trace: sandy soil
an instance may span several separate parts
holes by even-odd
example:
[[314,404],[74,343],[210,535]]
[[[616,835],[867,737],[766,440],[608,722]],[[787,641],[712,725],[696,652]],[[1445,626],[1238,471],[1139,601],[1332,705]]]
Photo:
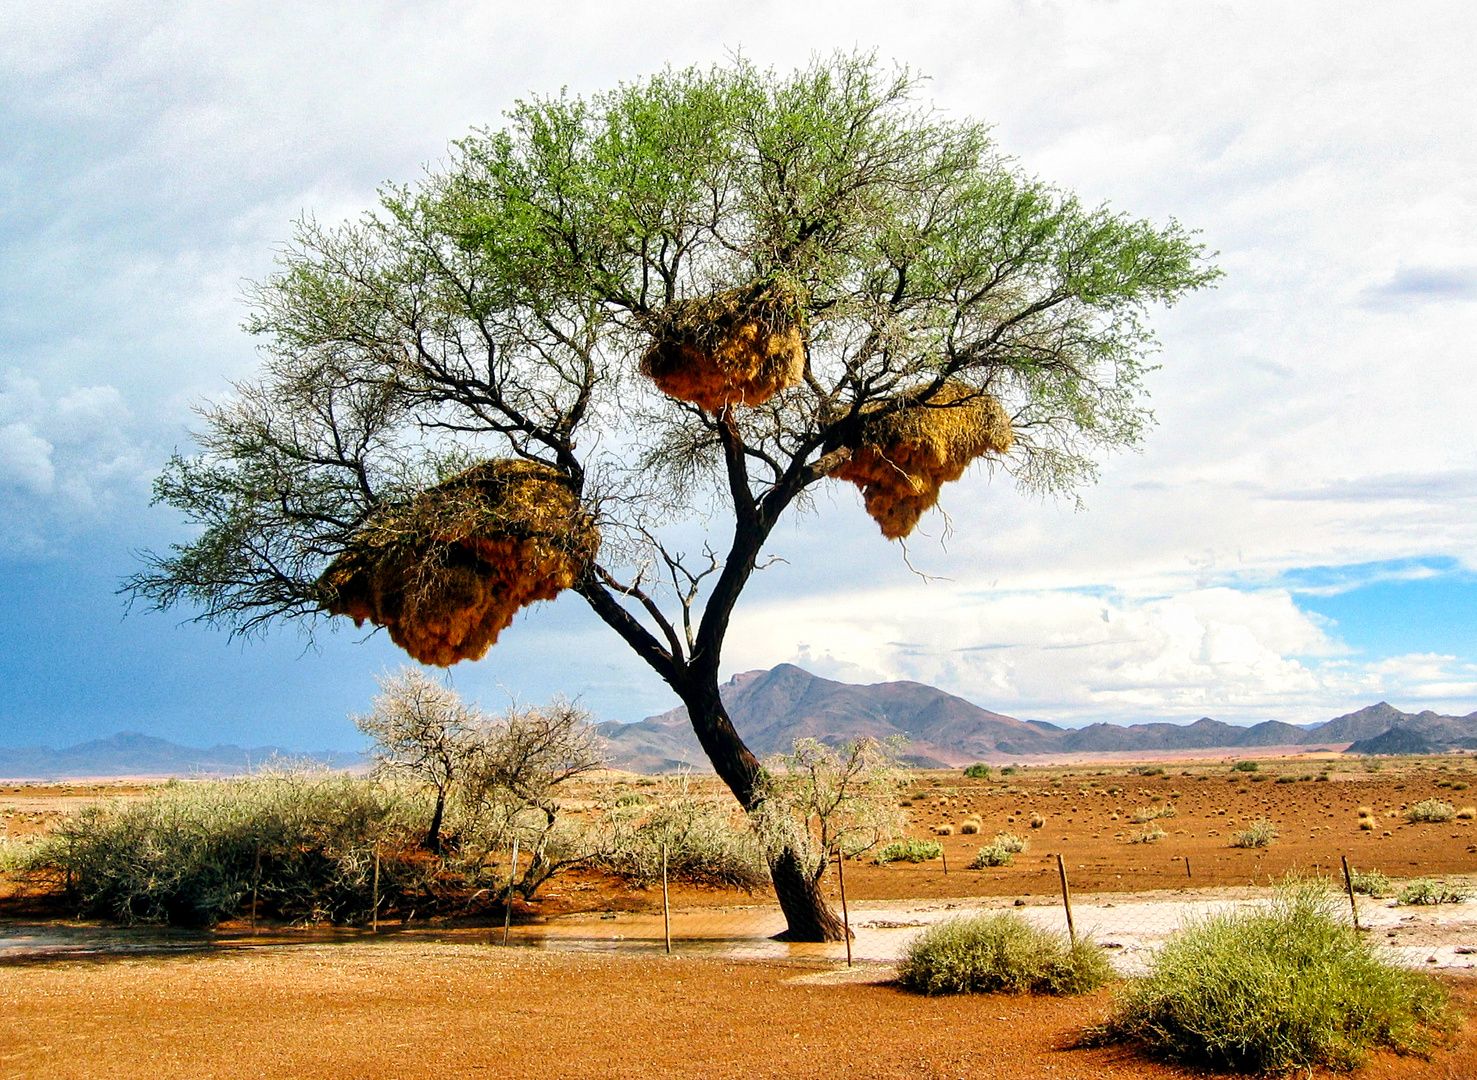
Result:
[[[749,1077],[982,1078],[1050,1077],[1065,1080],[1189,1076],[1119,1049],[1071,1049],[1083,1028],[1103,1017],[1111,1001],[1106,992],[1081,1000],[1005,997],[921,998],[888,986],[833,981],[814,968],[791,964],[539,952],[471,945],[372,943],[216,955],[0,966],[0,1078],[222,1078],[248,1077],[397,1078],[491,1075],[512,1078],[708,1078]],[[1455,1048],[1428,1062],[1381,1057],[1364,1076],[1455,1079],[1477,1075],[1477,1026],[1469,1021]],[[1468,1017],[1477,1012],[1477,981],[1450,980],[1456,999]]]

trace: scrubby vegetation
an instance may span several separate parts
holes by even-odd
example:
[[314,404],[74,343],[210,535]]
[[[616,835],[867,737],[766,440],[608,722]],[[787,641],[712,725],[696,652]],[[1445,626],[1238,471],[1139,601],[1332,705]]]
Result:
[[1391,888],[1391,881],[1386,875],[1377,870],[1351,870],[1350,877],[1350,882],[1354,891],[1375,898],[1379,898],[1389,895]]
[[1459,888],[1427,879],[1417,879],[1407,883],[1398,893],[1397,900],[1401,905],[1433,905],[1464,902],[1469,898],[1469,894]]
[[908,838],[887,843],[878,849],[873,860],[880,865],[896,862],[918,863],[938,858],[943,854],[943,848],[938,842],[924,839]]
[[1274,825],[1264,817],[1253,822],[1244,830],[1239,831],[1233,834],[1229,846],[1241,848],[1257,848],[1269,846],[1279,835]]
[[972,779],[983,779],[988,780],[992,774],[992,769],[988,764],[977,762],[965,768],[964,773],[964,777]]
[[1361,1065],[1369,1051],[1382,1048],[1402,1053],[1425,1054],[1441,1041],[1455,1023],[1442,987],[1425,975],[1387,964],[1334,913],[1326,887],[1314,881],[1287,885],[1265,910],[1245,909],[1204,919],[1172,939],[1154,957],[1147,975],[1131,983],[1111,1019],[1092,1036],[1095,1041],[1134,1041],[1151,1052],[1188,1064],[1253,1072],[1280,1073],[1318,1067],[1349,1069]]
[[1436,799],[1428,799],[1417,802],[1406,811],[1405,816],[1410,823],[1443,823],[1451,821],[1456,815],[1456,808],[1449,803]]
[[1013,863],[1013,852],[996,843],[983,846],[979,848],[976,855],[969,865],[969,869],[982,869],[994,867],[1008,866]]
[[82,914],[130,924],[144,921],[205,926],[239,914],[254,893],[261,915],[283,920],[347,922],[368,919],[372,903],[375,850],[380,852],[380,895],[386,908],[400,906],[437,890],[437,870],[422,848],[427,800],[391,788],[341,776],[286,773],[249,780],[196,783],[167,787],[142,802],[88,808],[55,829],[27,858],[25,871],[58,877]]
[[1101,987],[1113,976],[1111,966],[1099,947],[1083,938],[1071,944],[1066,935],[1038,928],[1014,912],[950,919],[924,931],[908,945],[899,969],[899,981],[905,988],[926,994],[998,992],[1068,994],[1086,993]]

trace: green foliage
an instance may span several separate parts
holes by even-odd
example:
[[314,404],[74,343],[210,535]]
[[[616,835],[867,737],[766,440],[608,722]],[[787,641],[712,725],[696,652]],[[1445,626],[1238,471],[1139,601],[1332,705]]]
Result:
[[1161,766],[1135,766],[1130,770],[1133,775],[1147,776],[1166,775],[1166,769]]
[[877,850],[873,860],[879,865],[901,861],[917,863],[939,858],[943,852],[941,844],[932,840],[912,838],[906,838],[885,844]]
[[1246,829],[1233,834],[1229,846],[1240,848],[1259,848],[1269,846],[1279,835],[1274,825],[1264,817],[1255,821]]
[[1456,815],[1456,808],[1451,804],[1435,799],[1426,799],[1413,804],[1406,812],[1405,817],[1410,823],[1443,823],[1451,821]]
[[1350,870],[1350,882],[1354,891],[1375,898],[1383,897],[1389,894],[1391,887],[1391,881],[1386,875],[1377,870]]
[[1001,776],[1008,776],[1015,775],[1020,770],[1017,766],[1011,765],[1007,765],[1000,770]]
[[969,865],[969,869],[981,869],[993,867],[1008,866],[1013,863],[1014,852],[997,843],[993,843],[979,848],[976,855]]
[[1316,882],[1288,885],[1266,909],[1249,908],[1205,918],[1169,941],[1151,960],[1148,975],[1132,981],[1109,1021],[1093,1035],[1096,1041],[1134,1041],[1152,1053],[1195,1066],[1250,1072],[1281,1073],[1318,1067],[1349,1069],[1359,1066],[1373,1048],[1425,1055],[1456,1025],[1441,986],[1424,975],[1388,964],[1335,915],[1325,888]]
[[1014,912],[951,919],[927,929],[908,945],[899,968],[899,982],[908,989],[925,994],[1010,992],[1019,993],[1077,994],[1091,992],[1112,978],[1111,966],[1099,947],[1083,938],[1070,945],[1065,934],[1039,929]]
[[1253,773],[1258,771],[1260,767],[1257,762],[1249,760],[1244,760],[1237,762],[1231,766],[1232,771],[1239,772]]
[[983,779],[988,780],[992,774],[992,769],[988,764],[977,762],[965,768],[964,773],[964,777],[972,779]]
[[137,802],[87,808],[55,829],[30,857],[29,870],[69,880],[81,914],[124,922],[208,925],[239,914],[255,883],[262,916],[301,922],[352,922],[369,917],[375,847],[381,847],[380,893],[389,907],[426,888],[425,862],[417,852],[426,809],[422,800],[361,780],[340,776],[286,773],[245,780],[194,783],[166,789]]
[[[624,492],[600,508],[634,526],[652,511],[703,505],[688,496],[727,485],[725,459],[710,421],[634,383],[626,374],[652,322],[673,305],[737,289],[781,283],[805,335],[810,379],[785,397],[782,410],[737,409],[734,436],[779,463],[774,475],[749,477],[771,516],[829,474],[812,466],[824,448],[857,444],[863,405],[892,410],[926,401],[948,380],[990,390],[1012,415],[1017,437],[1008,465],[1026,490],[1069,492],[1093,478],[1100,452],[1137,443],[1149,421],[1141,385],[1154,344],[1146,315],[1217,278],[1191,231],[1092,206],[1027,174],[991,143],[986,123],[945,118],[919,102],[920,76],[861,55],[838,54],[783,75],[738,59],[707,69],[668,70],[585,99],[563,94],[520,101],[500,129],[478,131],[455,144],[444,166],[413,185],[385,185],[379,210],[341,226],[302,221],[270,278],[250,288],[250,329],[264,340],[266,373],[205,413],[200,455],[172,459],[155,494],[204,530],[130,580],[134,595],[162,606],[197,604],[202,618],[247,631],[275,618],[314,619],[320,608],[316,577],[377,505],[423,489],[479,455],[526,453],[567,474],[578,491],[598,454]],[[609,434],[636,415],[642,425],[626,459]]]
[[1406,884],[1400,891],[1397,898],[1398,902],[1403,905],[1433,905],[1464,902],[1469,898],[1469,894],[1460,888],[1437,882],[1430,879],[1416,879]]

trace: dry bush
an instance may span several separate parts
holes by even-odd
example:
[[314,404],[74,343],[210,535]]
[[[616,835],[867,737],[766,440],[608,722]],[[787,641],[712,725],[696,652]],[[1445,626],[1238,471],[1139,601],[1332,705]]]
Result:
[[605,870],[641,886],[661,879],[664,846],[669,879],[704,885],[740,887],[751,891],[768,883],[769,875],[762,845],[731,796],[705,794],[686,776],[666,778],[648,803],[620,807],[603,829],[602,851],[593,861]]
[[975,835],[980,832],[981,822],[977,820],[966,820],[961,823],[959,831],[961,835]]
[[949,382],[927,402],[864,420],[860,441],[851,458],[831,473],[833,477],[854,483],[862,491],[867,512],[879,525],[884,536],[893,539],[909,536],[923,512],[936,504],[942,484],[958,480],[971,462],[987,453],[1004,454],[1013,446],[1014,436],[1009,416],[994,396],[962,383]]
[[1233,833],[1229,846],[1241,848],[1257,848],[1269,846],[1279,835],[1274,825],[1264,817],[1253,822],[1244,830]]
[[1152,824],[1129,839],[1130,843],[1152,843],[1165,838],[1169,834],[1156,824]]
[[387,627],[393,641],[421,663],[443,666],[483,656],[520,608],[540,600],[550,600],[575,583],[598,552],[599,538],[593,522],[566,481],[550,466],[519,460],[494,460],[480,463],[402,503],[384,506],[371,517],[318,580],[326,611]]
[[1018,835],[1005,832],[998,832],[991,843],[1010,853],[1020,853],[1026,851],[1030,845],[1029,841]]
[[1472,820],[1477,819],[1477,807],[1465,807],[1457,811],[1455,817],[1460,820]]
[[648,318],[646,327],[654,340],[641,359],[640,370],[667,396],[693,403],[714,414],[733,404],[760,405],[779,391],[799,383],[805,370],[805,340],[799,321],[800,304],[792,291],[777,282],[721,291],[711,296],[677,301]]
[[1443,823],[1451,821],[1455,817],[1456,811],[1451,804],[1435,799],[1428,799],[1417,802],[1408,809],[1405,814],[1406,819],[1412,823]]

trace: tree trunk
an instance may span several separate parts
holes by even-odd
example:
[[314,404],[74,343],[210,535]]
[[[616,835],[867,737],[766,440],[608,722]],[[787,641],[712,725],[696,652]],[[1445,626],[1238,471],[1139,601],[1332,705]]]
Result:
[[[683,696],[695,734],[718,774],[748,813],[754,813],[762,805],[764,794],[761,782],[762,768],[735,729],[719,696],[715,672],[706,677],[698,676]],[[771,856],[769,866],[776,895],[787,920],[787,929],[777,937],[785,941],[818,942],[846,940],[846,929],[841,919],[831,910],[821,892],[818,877],[813,877],[794,850],[787,848]]]
[[770,863],[770,871],[777,898],[787,920],[787,929],[776,937],[780,940],[802,942],[843,941],[847,935],[845,924],[829,907],[820,891],[819,880],[809,874],[792,851],[786,850]]
[[441,851],[441,843],[440,832],[444,816],[445,802],[445,792],[438,789],[432,821],[429,827],[424,846],[430,851],[439,855]]

